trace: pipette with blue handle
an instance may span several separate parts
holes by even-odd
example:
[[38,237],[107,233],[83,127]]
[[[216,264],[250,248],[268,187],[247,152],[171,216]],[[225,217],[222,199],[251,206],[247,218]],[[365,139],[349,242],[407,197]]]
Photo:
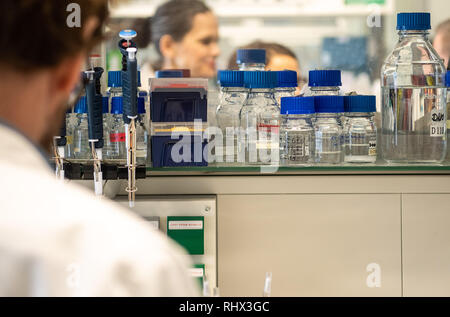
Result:
[[123,56],[122,63],[122,75],[123,97],[123,116],[125,124],[127,153],[128,179],[128,186],[126,190],[129,196],[129,206],[134,208],[135,198],[135,194],[137,190],[136,185],[136,120],[138,116],[137,101],[137,62],[136,58],[137,48],[134,42],[130,41],[138,34],[133,30],[124,30],[119,33],[119,35],[122,39],[119,43],[120,50]]
[[103,134],[103,119],[102,96],[99,90],[99,82],[104,70],[100,67],[93,67],[89,70],[83,73],[87,81],[86,88],[86,93],[88,113],[88,122],[89,142],[91,146],[94,169],[94,182],[96,195],[103,195],[103,180],[101,168],[102,156],[102,149],[104,145]]

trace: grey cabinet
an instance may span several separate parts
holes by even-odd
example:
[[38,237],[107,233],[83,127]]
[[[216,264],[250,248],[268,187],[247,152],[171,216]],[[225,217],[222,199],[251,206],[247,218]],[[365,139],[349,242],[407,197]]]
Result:
[[401,296],[401,196],[394,194],[367,195],[363,194],[317,195],[218,195],[218,247],[219,287],[223,296],[261,296],[264,284],[265,271],[273,272],[272,296]]

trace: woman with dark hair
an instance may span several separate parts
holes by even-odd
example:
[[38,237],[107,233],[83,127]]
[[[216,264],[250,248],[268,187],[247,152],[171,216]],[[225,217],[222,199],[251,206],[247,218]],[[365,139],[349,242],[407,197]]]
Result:
[[149,29],[147,43],[154,43],[156,49],[161,59],[154,65],[146,64],[140,69],[143,74],[143,78],[148,78],[147,74],[151,74],[151,70],[172,69],[190,69],[192,77],[213,78],[216,73],[216,60],[220,53],[218,42],[219,38],[218,31],[218,22],[216,17],[209,7],[199,0],[171,0],[158,7],[153,18],[148,21],[147,26]]

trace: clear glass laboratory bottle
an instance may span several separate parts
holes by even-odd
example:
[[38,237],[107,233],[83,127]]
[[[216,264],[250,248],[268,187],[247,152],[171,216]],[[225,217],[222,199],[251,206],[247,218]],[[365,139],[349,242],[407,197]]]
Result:
[[376,96],[368,96],[356,95],[354,96],[345,96],[344,98],[345,108],[348,110],[346,124],[344,125],[345,145],[345,157],[344,161],[350,163],[375,163],[377,158],[377,131],[374,120],[374,115],[376,111]]
[[[222,133],[222,147],[216,140],[216,156],[222,153],[223,157],[223,162],[230,163],[234,163],[238,162],[238,139],[240,123],[239,119],[239,115],[247,96],[247,90],[244,86],[244,72],[240,71],[218,71],[218,78],[221,88],[221,92],[218,106],[216,110],[216,118],[218,126]],[[217,151],[218,147],[222,149],[222,151]]]
[[297,72],[288,70],[283,71],[278,71],[277,73],[278,79],[277,86],[275,90],[275,97],[279,106],[281,106],[281,98],[286,97],[294,97],[298,86],[298,81]]
[[146,110],[145,109],[145,98],[141,96],[138,99],[138,118],[136,122],[136,161],[137,165],[141,165],[145,166],[147,164],[148,148],[148,142],[149,138],[148,135],[148,131],[145,125]]
[[239,71],[264,71],[266,64],[266,49],[239,49],[237,52],[236,62],[239,67]]
[[309,72],[309,82],[308,87],[304,95],[307,96],[312,96],[335,95],[341,95],[340,86],[342,86],[341,77],[341,70],[313,70]]
[[315,142],[315,136],[313,124],[313,119],[315,112],[313,97],[283,97],[281,100],[281,114],[280,137],[280,165],[294,165],[312,163],[314,158]]
[[314,123],[315,133],[315,163],[332,164],[340,164],[343,160],[343,147],[344,143],[342,126],[339,118],[344,110],[343,96],[315,96],[314,99],[316,114],[316,118]]
[[65,151],[65,158],[69,160],[74,158],[73,149],[73,143],[74,129],[76,116],[75,115],[72,108],[70,108],[66,113],[66,139],[67,141]]
[[444,64],[432,46],[428,38],[428,32],[430,28],[430,13],[399,13],[397,17],[397,28],[399,32],[399,40],[393,51],[387,58],[382,68],[381,75],[382,97],[382,156],[388,163],[440,163],[445,159],[447,145],[446,128],[446,115],[445,86],[444,82],[445,72]]
[[267,165],[265,164],[276,165],[279,163],[279,141],[280,109],[273,94],[277,79],[276,72],[262,71],[244,72],[244,79],[245,87],[249,89],[248,96],[240,113],[241,135],[239,145],[239,158],[245,157],[245,163],[248,164]]
[[92,154],[91,149],[89,143],[88,126],[87,107],[86,97],[84,95],[79,101],[75,107],[74,111],[76,115],[73,131],[73,158],[78,161],[85,162],[92,159]]
[[[446,96],[447,96],[446,100],[447,104],[447,141],[449,140],[450,134],[450,114],[449,116],[450,108],[450,70],[447,70],[446,77],[446,83],[447,91]],[[450,158],[450,147],[448,144],[447,147],[447,162]],[[449,62],[448,68],[450,68],[450,64]]]
[[116,164],[125,164],[127,159],[126,154],[127,154],[126,147],[126,139],[124,123],[123,118],[123,97],[112,97],[111,110],[111,114],[110,123],[108,131],[108,141],[106,149],[106,160],[110,161]]

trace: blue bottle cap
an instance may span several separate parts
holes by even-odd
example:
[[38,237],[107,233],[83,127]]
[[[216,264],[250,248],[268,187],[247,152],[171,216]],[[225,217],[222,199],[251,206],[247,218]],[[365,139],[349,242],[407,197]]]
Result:
[[123,98],[121,97],[112,97],[111,106],[111,114],[123,114]]
[[342,96],[316,96],[314,97],[314,101],[315,109],[316,113],[343,113],[344,111],[344,97]]
[[450,87],[450,71],[447,71],[446,76],[446,86],[449,87]]
[[103,114],[107,114],[109,111],[108,106],[109,98],[105,96],[103,96],[102,99],[102,110]]
[[397,13],[397,30],[427,30],[431,29],[431,24],[430,19],[431,21],[430,13],[424,12],[416,12],[412,13]]
[[131,39],[137,36],[137,32],[131,29],[126,29],[119,32],[119,37],[126,39]]
[[344,111],[347,112],[370,113],[376,112],[376,96],[366,95],[356,95],[352,96],[344,96]]
[[139,91],[138,94],[139,97],[144,97],[144,98],[148,96],[148,95],[147,91]]
[[122,87],[122,71],[109,71],[108,74],[108,87],[112,87],[116,88],[118,87]]
[[218,82],[221,87],[244,87],[244,73],[243,71],[221,70],[219,71],[218,72]]
[[282,97],[281,100],[281,114],[286,115],[307,114],[311,114],[315,113],[314,97]]
[[138,114],[144,114],[146,113],[145,106],[145,98],[143,97],[138,97]]
[[237,62],[238,66],[240,64],[265,64],[266,62],[266,50],[264,49],[239,49],[237,52],[236,64]]
[[244,71],[244,84],[245,88],[254,89],[272,89],[276,87],[277,81],[277,73],[272,71]]
[[155,77],[158,78],[183,78],[183,73],[182,71],[170,70],[161,70],[163,71],[158,71],[155,73]]
[[277,88],[278,87],[282,88],[287,87],[297,87],[298,85],[298,81],[297,72],[289,70],[286,70],[277,72],[278,78]]
[[87,112],[87,100],[86,96],[82,96],[78,101],[74,109],[74,113],[81,114],[86,114]]
[[341,77],[341,71],[339,70],[311,70],[313,71],[309,71],[309,86],[312,87],[333,87],[342,86]]

